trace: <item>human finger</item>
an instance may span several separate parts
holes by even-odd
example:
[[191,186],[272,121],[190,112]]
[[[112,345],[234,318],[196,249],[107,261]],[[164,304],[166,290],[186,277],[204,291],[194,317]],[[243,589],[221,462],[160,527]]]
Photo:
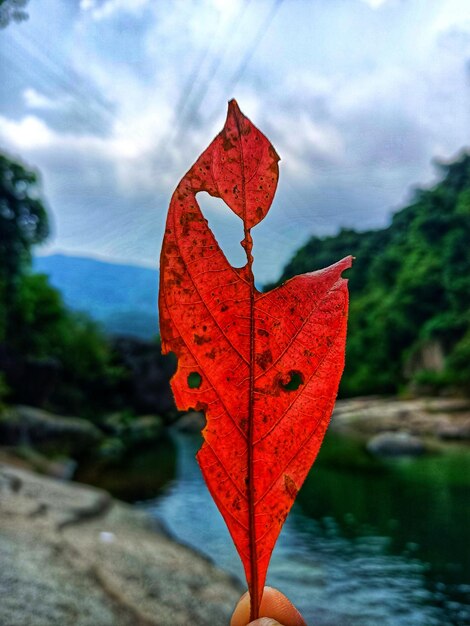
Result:
[[[284,626],[306,626],[305,622],[299,612],[285,595],[273,588],[269,587],[265,587],[260,607],[260,618],[270,618],[277,621]],[[245,626],[249,623],[250,611],[250,598],[248,593],[245,593],[240,600],[233,614],[231,622],[231,626]],[[269,626],[269,622],[259,624],[255,621],[252,626]]]

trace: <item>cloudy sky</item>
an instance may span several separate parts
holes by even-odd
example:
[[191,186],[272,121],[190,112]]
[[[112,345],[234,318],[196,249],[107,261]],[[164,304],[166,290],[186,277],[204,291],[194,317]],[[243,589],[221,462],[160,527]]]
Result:
[[[413,187],[433,182],[432,158],[449,159],[470,143],[470,4],[469,0],[32,0],[28,3],[29,20],[0,30],[0,147],[40,170],[55,232],[44,252],[58,251],[156,267],[168,201],[178,181],[223,125],[227,101],[235,96],[244,112],[271,139],[282,159],[277,199],[266,219],[254,231],[257,280],[262,282],[276,278],[293,251],[312,234],[335,233],[341,225],[362,229],[386,225],[392,213],[411,196]],[[222,204],[200,196],[201,206],[229,259],[235,264],[243,263],[241,222]]]

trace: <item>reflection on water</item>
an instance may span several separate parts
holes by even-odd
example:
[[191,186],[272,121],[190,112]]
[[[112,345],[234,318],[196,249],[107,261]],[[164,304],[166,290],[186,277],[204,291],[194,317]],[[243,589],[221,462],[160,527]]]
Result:
[[[313,471],[308,478],[284,527],[274,553],[268,575],[268,583],[283,590],[301,609],[310,625],[322,626],[470,626],[470,454],[465,452],[389,462],[374,461],[355,443],[329,434]],[[224,523],[206,489],[194,456],[201,442],[198,436],[177,435],[175,439],[179,451],[176,477],[157,498],[141,503],[143,507],[164,520],[179,539],[203,551],[222,567],[243,579],[242,568]]]

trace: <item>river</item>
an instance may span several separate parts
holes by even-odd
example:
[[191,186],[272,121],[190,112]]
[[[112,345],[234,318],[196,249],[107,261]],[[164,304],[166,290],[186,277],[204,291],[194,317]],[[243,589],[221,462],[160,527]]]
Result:
[[[268,584],[279,588],[291,598],[303,613],[310,626],[470,626],[470,451],[458,448],[452,453],[384,462],[371,459],[356,442],[328,434],[314,469],[308,477],[286,522],[274,551],[268,575]],[[164,521],[176,538],[208,555],[215,563],[243,580],[243,571],[227,530],[205,486],[194,456],[200,444],[200,436],[176,434],[174,439],[177,451],[176,475],[155,498],[143,501],[138,505]]]

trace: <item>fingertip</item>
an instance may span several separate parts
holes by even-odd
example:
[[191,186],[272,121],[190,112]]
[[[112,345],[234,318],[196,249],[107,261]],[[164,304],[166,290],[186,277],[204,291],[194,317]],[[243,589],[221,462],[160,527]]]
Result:
[[[264,622],[257,620],[249,626],[277,626],[278,623],[284,626],[306,626],[305,622],[299,612],[285,595],[271,587],[265,587],[260,607],[260,618],[265,618]],[[250,611],[250,598],[247,591],[241,598],[234,611],[231,622],[231,626],[245,626],[249,623]]]
[[241,597],[235,609],[231,619],[230,626],[246,626],[249,620],[250,608],[250,602],[249,593],[245,592]]
[[285,626],[307,626],[301,614],[287,597],[275,588],[269,587],[265,587],[260,608],[260,615],[263,616],[274,618]]

